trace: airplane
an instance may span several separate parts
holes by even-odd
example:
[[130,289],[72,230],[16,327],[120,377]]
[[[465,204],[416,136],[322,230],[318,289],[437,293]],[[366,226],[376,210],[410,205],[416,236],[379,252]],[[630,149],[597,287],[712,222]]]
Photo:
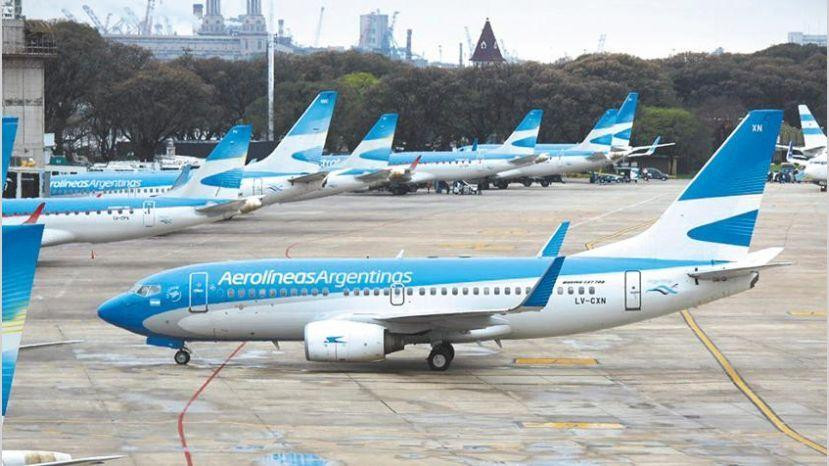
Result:
[[178,188],[156,197],[72,198],[55,198],[5,199],[2,206],[4,223],[13,225],[28,222],[39,222],[45,225],[43,237],[43,246],[51,246],[73,242],[97,243],[119,241],[169,233],[193,226],[225,219],[237,214],[246,201],[239,198],[242,170],[248,148],[251,132],[251,125],[240,125],[232,128],[210,154],[200,169]]
[[[337,98],[337,92],[333,91],[320,92],[286,135],[269,155],[244,167],[241,189],[242,194],[247,200],[241,211],[249,212],[266,205],[284,201],[319,188],[327,173],[320,170],[319,162]],[[132,172],[91,172],[80,174],[53,176],[49,184],[51,197],[83,196],[112,197],[136,197],[157,196],[168,192],[185,176],[183,172],[167,170],[147,170]]]
[[[18,358],[26,315],[30,302],[31,293],[44,225],[2,225],[2,320],[2,387],[2,416],[5,420]],[[103,456],[73,459],[66,453],[47,451],[25,450],[11,450],[1,447],[0,464],[7,466],[20,466],[46,463],[54,466],[74,464],[99,464],[122,456]],[[17,117],[3,117],[2,122],[3,135],[2,162],[3,185],[5,189],[5,177],[10,160],[14,138],[18,122]]]
[[619,110],[609,109],[599,119],[594,127],[581,143],[566,149],[550,150],[552,145],[537,144],[535,152],[546,151],[549,156],[543,162],[500,172],[492,177],[493,182],[499,189],[506,189],[511,180],[523,180],[526,186],[533,179],[541,179],[542,186],[549,185],[551,177],[567,173],[593,171],[626,158],[652,155],[656,148],[674,145],[673,143],[659,144],[659,138],[650,146],[630,147],[630,137],[638,101],[638,93],[630,92]]
[[382,115],[351,154],[336,165],[331,165],[325,169],[327,174],[320,188],[293,200],[305,200],[328,196],[345,192],[351,192],[366,189],[390,181],[400,182],[410,180],[420,159],[416,158],[408,168],[388,168],[388,161],[390,156],[398,118],[396,113]]
[[418,170],[405,179],[397,180],[390,180],[389,185],[391,191],[396,194],[403,194],[409,191],[411,186],[426,182],[482,179],[512,168],[538,163],[544,159],[545,155],[536,154],[534,149],[537,138],[543,111],[535,108],[527,114],[506,141],[497,148],[485,151],[434,151],[430,152],[414,151],[391,153],[387,166],[397,171],[404,170],[419,159]]
[[786,161],[803,167],[804,180],[816,184],[820,187],[821,192],[827,192],[827,154],[825,151],[808,159],[796,158],[793,153],[794,147],[791,140],[787,150]]
[[[793,150],[798,151],[805,158],[811,158],[822,154],[826,154],[827,146],[827,139],[818,123],[806,105],[798,105],[802,131],[804,142],[804,146],[794,146]],[[776,146],[781,149],[787,149],[789,146],[780,145]]]
[[554,337],[611,328],[665,315],[749,290],[757,284],[761,270],[786,264],[772,261],[783,249],[773,248],[748,252],[770,162],[782,121],[782,110],[755,110],[746,117],[654,225],[632,238],[566,257],[559,254],[566,225],[562,225],[535,257],[468,258],[310,259],[272,259],[199,264],[163,271],[138,280],[130,290],[99,305],[98,316],[105,321],[146,338],[148,344],[176,349],[174,362],[185,365],[191,358],[186,342],[212,341],[304,341],[306,358],[311,361],[344,362],[378,361],[410,344],[429,344],[428,368],[446,371],[454,358],[454,343]]

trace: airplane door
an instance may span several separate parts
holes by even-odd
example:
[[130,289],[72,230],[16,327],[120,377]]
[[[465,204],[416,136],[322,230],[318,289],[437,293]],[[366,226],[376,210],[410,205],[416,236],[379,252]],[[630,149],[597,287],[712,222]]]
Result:
[[625,271],[625,311],[637,311],[641,310],[641,271]]
[[143,202],[143,209],[142,207],[143,215],[143,223],[145,227],[153,227],[155,223],[155,201],[150,201],[148,200]]
[[190,284],[189,289],[189,312],[206,312],[208,307],[208,276],[207,272],[196,272],[190,274],[189,280]]
[[255,178],[254,179],[254,195],[263,195],[264,188],[263,187],[263,178],[259,177]]
[[390,286],[390,301],[391,305],[395,306],[399,306],[404,304],[405,300],[405,289],[403,285],[399,283],[395,283]]

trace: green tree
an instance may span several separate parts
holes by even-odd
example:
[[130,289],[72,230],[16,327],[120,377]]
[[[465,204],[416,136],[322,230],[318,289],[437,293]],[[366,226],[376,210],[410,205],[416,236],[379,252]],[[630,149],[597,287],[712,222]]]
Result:
[[657,136],[661,136],[663,143],[673,142],[677,145],[658,149],[660,154],[677,157],[677,167],[678,173],[688,173],[701,167],[710,156],[712,151],[712,140],[708,128],[690,111],[678,107],[666,108],[644,106],[639,111],[632,130],[632,144],[637,146],[650,144]]

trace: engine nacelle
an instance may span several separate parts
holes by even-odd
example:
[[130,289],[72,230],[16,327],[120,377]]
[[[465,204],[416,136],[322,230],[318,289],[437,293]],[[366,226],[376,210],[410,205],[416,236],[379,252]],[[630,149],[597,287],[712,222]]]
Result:
[[403,344],[399,339],[387,333],[386,328],[375,324],[349,321],[345,320],[326,320],[308,323],[304,328],[304,337],[306,359],[310,361],[327,362],[364,362],[375,361],[384,359],[386,354],[403,348]]

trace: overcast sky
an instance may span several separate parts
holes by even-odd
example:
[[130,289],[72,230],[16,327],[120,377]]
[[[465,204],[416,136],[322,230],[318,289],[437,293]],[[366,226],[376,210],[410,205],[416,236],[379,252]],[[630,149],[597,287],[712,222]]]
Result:
[[[413,28],[413,51],[431,60],[437,60],[442,45],[444,62],[457,62],[458,42],[466,44],[465,25],[476,42],[485,18],[490,17],[497,38],[510,53],[520,58],[549,62],[566,55],[573,56],[596,49],[601,34],[606,34],[606,51],[634,54],[645,58],[660,57],[687,50],[709,52],[721,46],[728,52],[749,52],[787,41],[787,32],[826,33],[826,0],[816,0],[493,0],[460,1],[455,0],[274,0],[275,18],[284,18],[286,26],[299,44],[313,45],[321,5],[325,7],[320,45],[352,47],[359,38],[359,15],[377,9],[389,14],[399,11],[395,32],[396,42],[405,45],[405,29]],[[29,18],[44,19],[62,16],[61,9],[66,9],[79,19],[89,21],[81,7],[87,3],[103,21],[112,12],[112,23],[122,16],[127,5],[141,17],[144,13],[147,0],[23,0],[23,12]],[[192,0],[158,0],[157,15],[166,16],[179,34],[192,34]],[[244,13],[245,0],[222,0],[222,11],[225,17]],[[268,17],[270,0],[262,0],[264,13]]]

